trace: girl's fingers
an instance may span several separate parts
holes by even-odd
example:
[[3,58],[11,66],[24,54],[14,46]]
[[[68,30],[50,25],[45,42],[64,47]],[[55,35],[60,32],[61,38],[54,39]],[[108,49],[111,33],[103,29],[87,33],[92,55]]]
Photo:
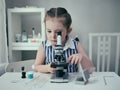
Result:
[[75,62],[76,65],[79,61],[79,59],[76,59]]
[[82,55],[78,54],[73,54],[75,55],[72,55],[68,58],[67,62],[71,62],[69,63],[74,64],[80,63],[82,59]]
[[53,68],[52,69],[51,64],[52,63],[48,64],[48,72],[53,73],[55,73],[56,69],[57,68]]
[[76,57],[73,56],[71,60],[71,64],[74,64],[75,63]]
[[67,60],[67,62],[71,62],[72,58],[72,56],[70,56]]

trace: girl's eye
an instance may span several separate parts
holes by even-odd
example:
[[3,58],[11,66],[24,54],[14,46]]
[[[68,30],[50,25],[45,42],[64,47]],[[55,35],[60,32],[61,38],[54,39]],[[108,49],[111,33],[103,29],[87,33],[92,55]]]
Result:
[[49,33],[51,33],[51,31],[46,31]]
[[61,31],[57,31],[54,33],[63,32]]

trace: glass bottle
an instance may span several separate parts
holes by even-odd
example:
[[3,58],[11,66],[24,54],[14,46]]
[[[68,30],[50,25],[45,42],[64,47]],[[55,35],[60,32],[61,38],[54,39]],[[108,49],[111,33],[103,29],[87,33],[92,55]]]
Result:
[[32,31],[32,37],[35,38],[35,28],[33,26]]
[[22,42],[27,42],[28,41],[27,34],[25,30],[23,30],[22,35]]

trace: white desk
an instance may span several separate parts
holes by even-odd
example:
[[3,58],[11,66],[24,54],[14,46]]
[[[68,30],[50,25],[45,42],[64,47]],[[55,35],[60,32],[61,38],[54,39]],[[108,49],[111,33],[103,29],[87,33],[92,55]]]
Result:
[[2,76],[0,78],[0,90],[119,90],[120,88],[120,77],[116,74],[113,72],[94,72],[91,76],[89,80],[88,84],[84,85],[79,84],[75,84],[75,78],[78,74],[79,73],[70,74],[70,76],[71,78],[69,83],[50,83],[50,79],[51,75],[49,74],[47,74],[35,73],[35,75],[34,79],[31,79],[31,80],[27,78],[25,79],[21,79],[21,73],[6,73]]

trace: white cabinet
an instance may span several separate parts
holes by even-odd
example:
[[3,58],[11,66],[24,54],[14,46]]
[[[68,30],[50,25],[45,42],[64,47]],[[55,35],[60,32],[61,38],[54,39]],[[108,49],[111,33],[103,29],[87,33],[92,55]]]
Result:
[[[38,48],[40,45],[42,40],[45,40],[45,27],[44,22],[45,10],[44,8],[29,7],[25,7],[21,8],[14,8],[8,9],[8,30],[9,46],[9,58],[10,62],[16,61],[17,60],[21,60],[21,51],[22,51],[26,50],[24,51],[38,50]],[[16,42],[16,35],[18,35],[18,33],[21,39],[21,33],[22,35],[23,30],[25,30],[27,34],[28,38],[28,42],[22,42],[20,38],[20,41],[18,42]],[[35,30],[36,37],[33,38],[32,35],[33,31],[32,33],[32,28],[36,29]]]

